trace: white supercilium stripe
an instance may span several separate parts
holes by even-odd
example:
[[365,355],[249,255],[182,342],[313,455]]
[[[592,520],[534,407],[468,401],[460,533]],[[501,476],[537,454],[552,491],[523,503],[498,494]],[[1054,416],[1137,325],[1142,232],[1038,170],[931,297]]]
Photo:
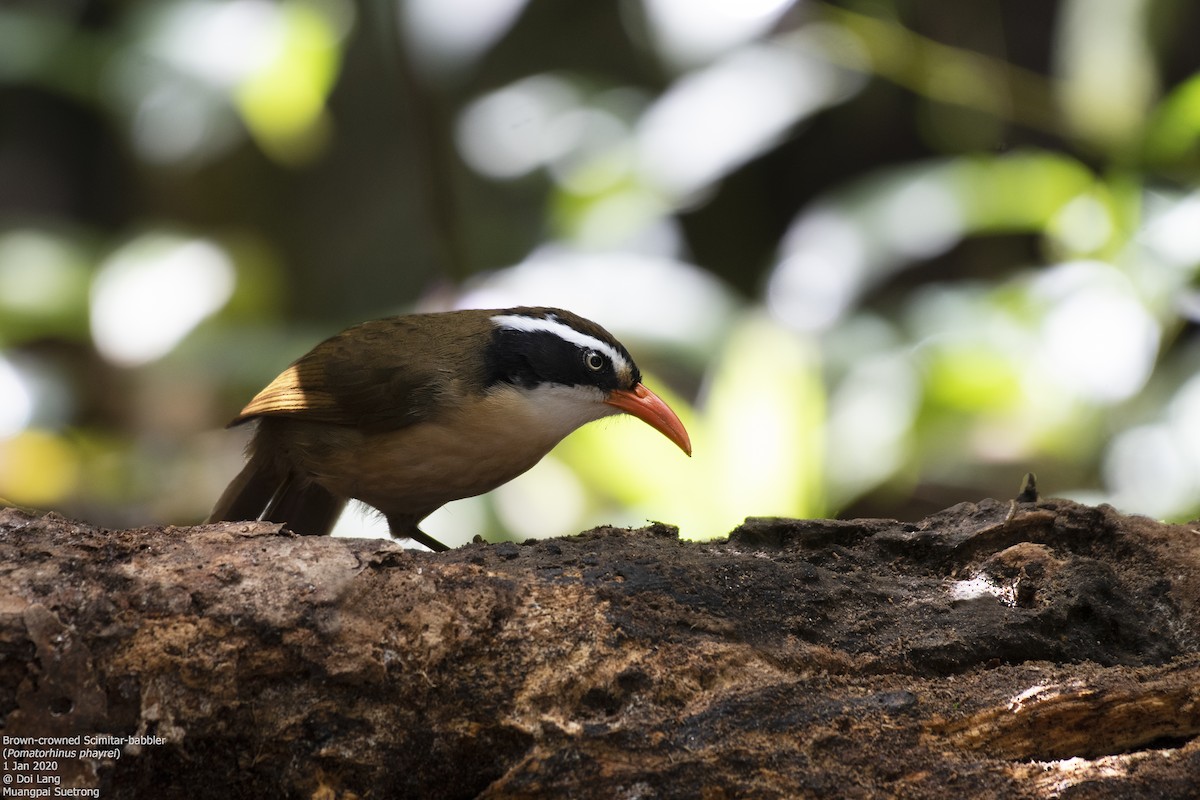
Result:
[[513,330],[534,332],[539,331],[552,333],[562,339],[578,346],[596,350],[610,358],[616,372],[620,375],[629,375],[630,366],[626,358],[608,343],[581,332],[562,322],[554,315],[544,318],[531,317],[518,315],[498,315],[490,318],[497,326]]

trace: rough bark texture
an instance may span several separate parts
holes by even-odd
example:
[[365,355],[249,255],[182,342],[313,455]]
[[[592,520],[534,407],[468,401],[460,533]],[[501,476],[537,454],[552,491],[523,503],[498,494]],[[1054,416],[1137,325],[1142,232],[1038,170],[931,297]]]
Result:
[[633,531],[600,529],[570,538],[525,544],[473,545],[440,556],[409,551],[387,541],[298,537],[267,524],[224,524],[182,529],[101,530],[55,517],[0,510],[0,718],[4,737],[155,734],[163,744],[124,747],[119,758],[70,758],[58,767],[65,784],[100,787],[102,797],[839,797],[1184,797],[1200,784],[1200,531],[1064,501],[986,501],[954,507],[921,522],[750,520],[725,541],[688,544],[663,524]]

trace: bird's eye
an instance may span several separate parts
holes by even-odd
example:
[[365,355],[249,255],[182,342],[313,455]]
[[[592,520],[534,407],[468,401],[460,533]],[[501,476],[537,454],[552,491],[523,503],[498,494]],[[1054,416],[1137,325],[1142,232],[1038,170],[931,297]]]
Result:
[[584,361],[587,368],[593,371],[600,371],[604,366],[606,362],[605,358],[599,353],[593,350],[586,353],[584,357]]

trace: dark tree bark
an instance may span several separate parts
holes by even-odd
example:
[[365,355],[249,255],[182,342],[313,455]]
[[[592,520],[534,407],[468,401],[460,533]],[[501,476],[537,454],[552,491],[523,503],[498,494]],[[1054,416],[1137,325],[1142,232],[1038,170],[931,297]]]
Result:
[[[1064,501],[986,501],[953,507],[921,522],[750,520],[722,542],[682,543],[667,525],[629,531],[608,529],[523,545],[473,545],[440,555],[407,551],[387,541],[298,537],[266,523],[107,532],[57,517],[0,510],[0,709],[7,775],[56,775],[63,786],[98,787],[101,797],[872,797],[1185,797],[1200,781],[1200,531]],[[30,769],[37,748],[59,752],[54,771]]]

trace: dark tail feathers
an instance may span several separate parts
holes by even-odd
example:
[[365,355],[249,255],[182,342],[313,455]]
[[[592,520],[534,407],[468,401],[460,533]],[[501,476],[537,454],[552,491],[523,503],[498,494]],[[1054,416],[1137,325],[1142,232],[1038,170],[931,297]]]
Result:
[[224,491],[210,515],[208,522],[254,520],[282,523],[295,533],[306,535],[328,535],[346,504],[346,500],[335,496],[317,484],[301,480],[291,473],[282,474],[271,464],[252,457]]

